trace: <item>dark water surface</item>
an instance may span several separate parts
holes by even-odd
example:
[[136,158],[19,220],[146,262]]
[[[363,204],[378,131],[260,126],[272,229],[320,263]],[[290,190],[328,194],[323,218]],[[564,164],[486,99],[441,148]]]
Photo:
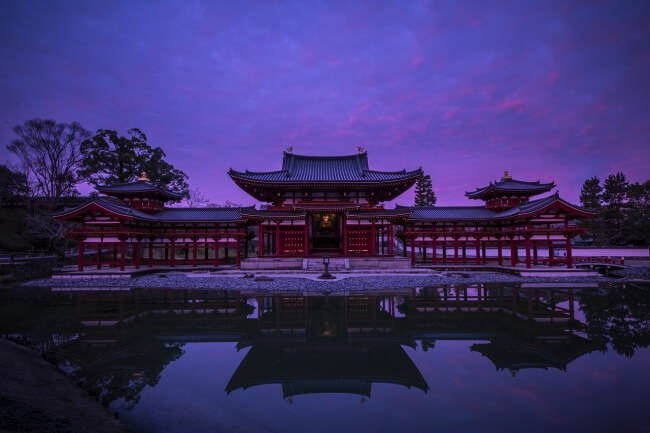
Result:
[[434,287],[379,294],[281,294],[188,290],[137,289],[116,291],[36,291],[16,296],[13,290],[3,290],[0,306],[0,335],[36,349],[98,397],[137,432],[346,432],[485,431],[570,432],[583,431],[650,432],[650,351],[650,286],[629,285],[596,288],[483,285],[468,287]]

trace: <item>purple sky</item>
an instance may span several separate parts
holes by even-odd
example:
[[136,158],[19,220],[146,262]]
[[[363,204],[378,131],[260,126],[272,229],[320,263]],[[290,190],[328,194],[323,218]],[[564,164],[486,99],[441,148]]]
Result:
[[[650,1],[414,1],[164,1],[43,1],[3,0],[0,4],[0,164],[14,161],[5,146],[14,138],[12,127],[34,117],[52,118],[60,122],[78,121],[89,130],[141,128],[148,136],[150,145],[164,148],[169,162],[189,175],[189,186],[199,188],[212,202],[256,203],[228,178],[227,169],[266,171],[280,169],[283,149],[293,145],[294,153],[321,155],[354,154],[358,145],[368,150],[371,167],[379,170],[424,169],[432,178],[439,205],[478,204],[462,195],[509,172],[517,179],[555,181],[563,198],[576,203],[584,179],[623,171],[632,182],[650,179]],[[412,189],[396,200],[401,204],[412,204]]]

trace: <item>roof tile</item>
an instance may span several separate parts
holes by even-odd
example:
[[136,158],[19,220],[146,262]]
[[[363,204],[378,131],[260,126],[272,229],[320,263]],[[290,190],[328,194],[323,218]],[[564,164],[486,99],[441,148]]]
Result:
[[283,159],[282,170],[266,172],[253,172],[249,171],[239,172],[231,169],[229,173],[231,177],[246,179],[253,181],[272,182],[278,182],[282,183],[291,182],[374,182],[391,181],[415,178],[421,175],[421,168],[410,172],[405,170],[393,172],[377,171],[368,169],[367,152],[355,155],[343,156],[308,156],[285,153]]

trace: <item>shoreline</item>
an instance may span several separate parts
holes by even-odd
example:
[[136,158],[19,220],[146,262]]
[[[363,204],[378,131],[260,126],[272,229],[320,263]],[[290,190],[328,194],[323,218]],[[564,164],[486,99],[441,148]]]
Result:
[[65,433],[93,432],[100,433],[125,433],[131,431],[126,425],[113,415],[94,398],[78,386],[63,372],[44,360],[34,351],[11,341],[0,338],[0,378],[0,431],[9,432],[36,431],[40,432]]

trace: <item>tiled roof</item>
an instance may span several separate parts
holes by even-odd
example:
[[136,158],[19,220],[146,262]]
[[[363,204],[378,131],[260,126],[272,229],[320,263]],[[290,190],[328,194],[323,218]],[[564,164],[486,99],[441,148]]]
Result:
[[155,218],[148,214],[132,208],[132,207],[123,204],[118,200],[107,197],[96,197],[87,202],[75,207],[64,210],[53,215],[53,217],[61,217],[73,213],[90,205],[95,204],[115,214],[151,221],[155,221]]
[[300,219],[305,218],[305,213],[300,213],[284,211],[273,211],[263,210],[248,209],[240,211],[243,217],[260,218],[279,218],[296,219]]
[[53,217],[62,217],[76,212],[92,204],[95,204],[109,211],[119,215],[152,222],[214,222],[243,221],[240,212],[250,208],[168,208],[154,214],[150,214],[132,208],[115,199],[106,197],[98,197],[76,207],[57,213]]
[[413,207],[409,220],[434,220],[443,221],[466,220],[490,220],[495,214],[495,212],[486,208],[481,206],[471,207],[454,206],[452,207],[429,206],[425,207]]
[[512,179],[502,179],[485,187],[476,189],[476,191],[464,193],[466,196],[472,199],[483,199],[494,193],[514,193],[528,195],[534,195],[549,191],[556,186],[554,182],[548,183],[541,183],[540,181],[532,182],[521,181]]
[[304,202],[293,205],[294,208],[299,210],[318,211],[334,211],[351,210],[358,209],[359,205],[355,203],[351,202],[340,203],[334,202]]
[[558,201],[568,207],[580,212],[588,214],[593,214],[578,206],[572,204],[560,198],[559,192],[547,197],[530,201],[498,213],[484,207],[440,207],[436,206],[430,207],[413,207],[409,220],[451,221],[474,220],[499,220],[518,217],[537,212]]
[[591,214],[593,213],[578,206],[572,204],[560,198],[559,193],[557,192],[550,196],[543,198],[526,202],[516,207],[506,210],[494,215],[493,219],[503,219],[533,213],[543,209],[557,201],[558,201],[568,207],[575,209],[580,212]]
[[159,221],[180,222],[211,222],[242,221],[240,213],[240,208],[228,208],[224,207],[222,208],[168,208],[153,215],[154,218]]
[[371,219],[380,218],[385,218],[408,217],[411,213],[410,208],[398,207],[400,208],[369,211],[358,210],[348,213],[348,217],[356,219],[367,218]]
[[371,170],[368,167],[367,153],[345,156],[304,156],[284,152],[282,170],[266,172],[253,172],[249,171],[239,172],[231,169],[228,174],[234,178],[246,179],[251,181],[284,183],[293,182],[381,182],[415,179],[422,174],[421,169],[406,172],[406,170],[390,172]]
[[183,194],[175,192],[171,190],[152,183],[147,181],[135,181],[137,182],[123,183],[117,183],[96,188],[100,192],[109,195],[117,195],[139,193],[145,193],[158,194],[171,200],[179,200],[183,198]]

